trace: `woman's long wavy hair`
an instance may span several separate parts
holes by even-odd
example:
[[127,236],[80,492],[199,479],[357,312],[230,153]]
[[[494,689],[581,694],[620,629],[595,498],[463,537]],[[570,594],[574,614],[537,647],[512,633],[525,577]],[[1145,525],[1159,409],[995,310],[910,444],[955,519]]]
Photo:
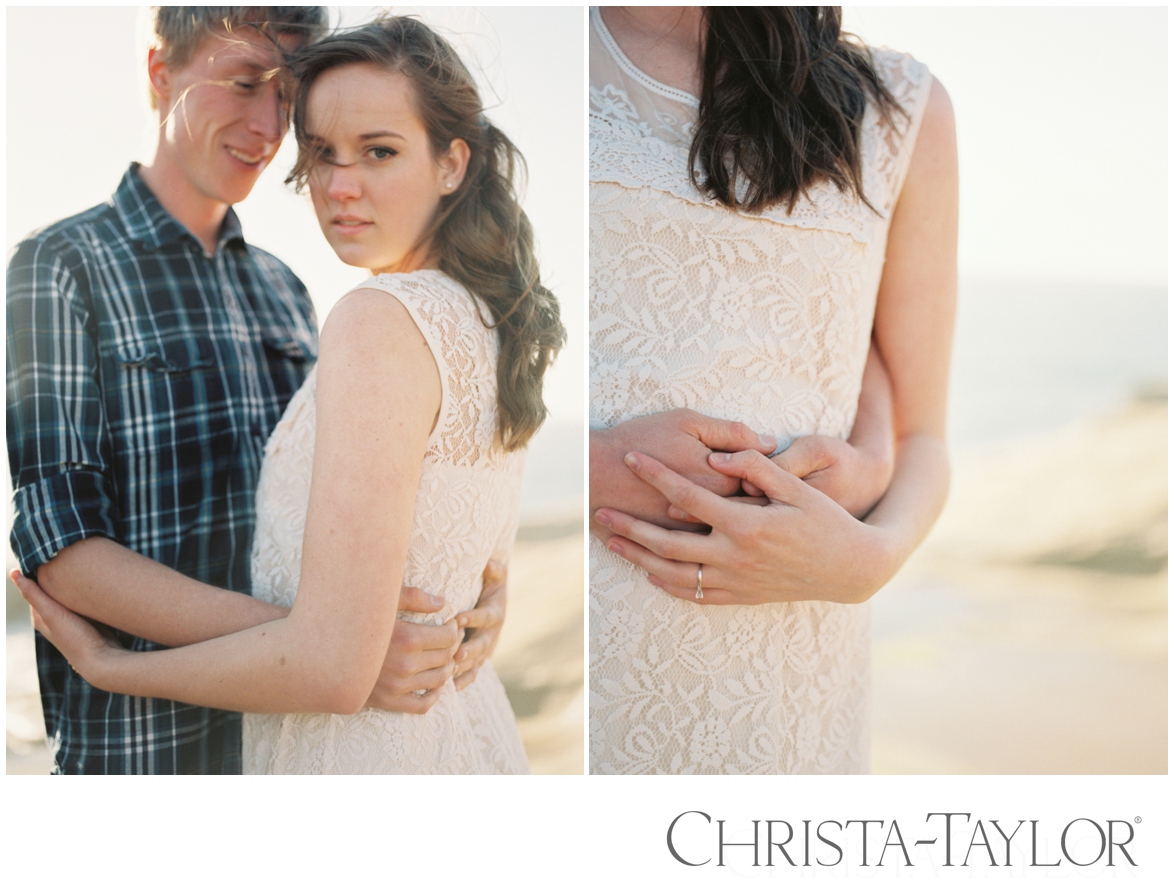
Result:
[[454,193],[442,197],[438,212],[419,242],[430,243],[440,269],[458,281],[489,308],[500,345],[497,369],[498,435],[506,452],[524,447],[548,414],[542,398],[543,376],[567,338],[555,296],[541,284],[531,226],[518,201],[514,181],[525,169],[523,157],[507,136],[485,118],[482,103],[472,76],[448,42],[417,20],[406,17],[385,17],[362,27],[337,34],[297,51],[289,61],[298,85],[293,116],[300,157],[287,180],[303,188],[319,156],[306,131],[307,97],[317,78],[328,69],[369,62],[406,77],[413,87],[416,109],[429,136],[434,156],[443,156],[454,139],[464,139],[471,152],[464,180]]
[[908,117],[877,74],[867,48],[842,34],[840,7],[705,7],[704,16],[699,118],[689,154],[690,179],[697,188],[728,207],[754,212],[785,202],[789,212],[813,184],[826,180],[870,206],[863,187],[861,167],[861,127],[867,102],[871,97],[890,126],[897,115]]

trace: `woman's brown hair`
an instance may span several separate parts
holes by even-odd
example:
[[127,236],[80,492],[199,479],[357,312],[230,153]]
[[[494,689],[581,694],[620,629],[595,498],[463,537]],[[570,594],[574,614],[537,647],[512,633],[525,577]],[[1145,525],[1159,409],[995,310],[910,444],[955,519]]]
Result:
[[826,180],[871,206],[864,192],[861,169],[861,126],[867,102],[871,97],[890,126],[896,115],[907,116],[877,74],[867,48],[842,35],[840,7],[778,7],[705,7],[704,17],[699,118],[689,154],[690,179],[697,188],[728,207],[754,212],[784,202],[789,211],[814,183]]
[[298,85],[294,108],[294,125],[300,156],[287,181],[304,186],[319,155],[306,134],[307,95],[318,77],[325,71],[349,64],[371,63],[406,77],[413,87],[416,109],[427,131],[435,157],[445,153],[454,139],[464,139],[471,152],[464,180],[455,192],[442,198],[438,213],[420,242],[430,242],[440,269],[456,280],[489,308],[500,345],[497,369],[498,428],[501,444],[507,452],[524,447],[548,414],[542,398],[543,376],[566,339],[555,296],[541,284],[531,226],[520,205],[513,181],[524,171],[524,159],[511,141],[484,116],[482,103],[472,76],[448,42],[417,20],[406,17],[387,17],[353,30],[335,34],[296,52],[289,61]]

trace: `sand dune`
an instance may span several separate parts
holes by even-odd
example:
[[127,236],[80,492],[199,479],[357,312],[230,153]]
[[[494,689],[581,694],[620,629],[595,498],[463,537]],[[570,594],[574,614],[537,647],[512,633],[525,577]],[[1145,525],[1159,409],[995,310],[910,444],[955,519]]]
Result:
[[510,594],[506,625],[493,660],[516,714],[533,774],[581,774],[584,770],[584,715],[583,670],[584,632],[584,537],[580,518],[558,525],[523,527],[510,564]]

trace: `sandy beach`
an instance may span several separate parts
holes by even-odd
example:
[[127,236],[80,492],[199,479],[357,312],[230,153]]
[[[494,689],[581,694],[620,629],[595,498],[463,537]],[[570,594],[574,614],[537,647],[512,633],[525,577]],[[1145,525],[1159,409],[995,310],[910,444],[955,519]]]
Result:
[[968,451],[955,458],[952,491],[946,510],[925,544],[874,602],[873,770],[877,773],[1126,774],[1167,773],[1167,405],[1164,391],[1102,417],[1034,437]]
[[[515,710],[533,774],[578,774],[584,771],[583,734],[583,536],[580,516],[570,513],[564,516],[522,526],[510,566],[507,622],[493,660]],[[46,748],[36,676],[33,642],[26,606],[10,581],[6,581],[6,770],[8,774],[44,774],[50,769],[50,756]]]

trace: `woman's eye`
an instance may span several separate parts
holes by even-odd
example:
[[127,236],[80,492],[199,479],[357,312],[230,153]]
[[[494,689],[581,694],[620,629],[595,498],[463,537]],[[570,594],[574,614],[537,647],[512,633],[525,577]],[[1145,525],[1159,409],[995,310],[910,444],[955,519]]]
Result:
[[248,93],[253,91],[260,85],[254,81],[246,81],[238,80],[233,83],[234,86],[243,92]]
[[392,149],[385,147],[372,147],[369,152],[374,159],[381,160],[389,159],[397,155],[398,152]]

